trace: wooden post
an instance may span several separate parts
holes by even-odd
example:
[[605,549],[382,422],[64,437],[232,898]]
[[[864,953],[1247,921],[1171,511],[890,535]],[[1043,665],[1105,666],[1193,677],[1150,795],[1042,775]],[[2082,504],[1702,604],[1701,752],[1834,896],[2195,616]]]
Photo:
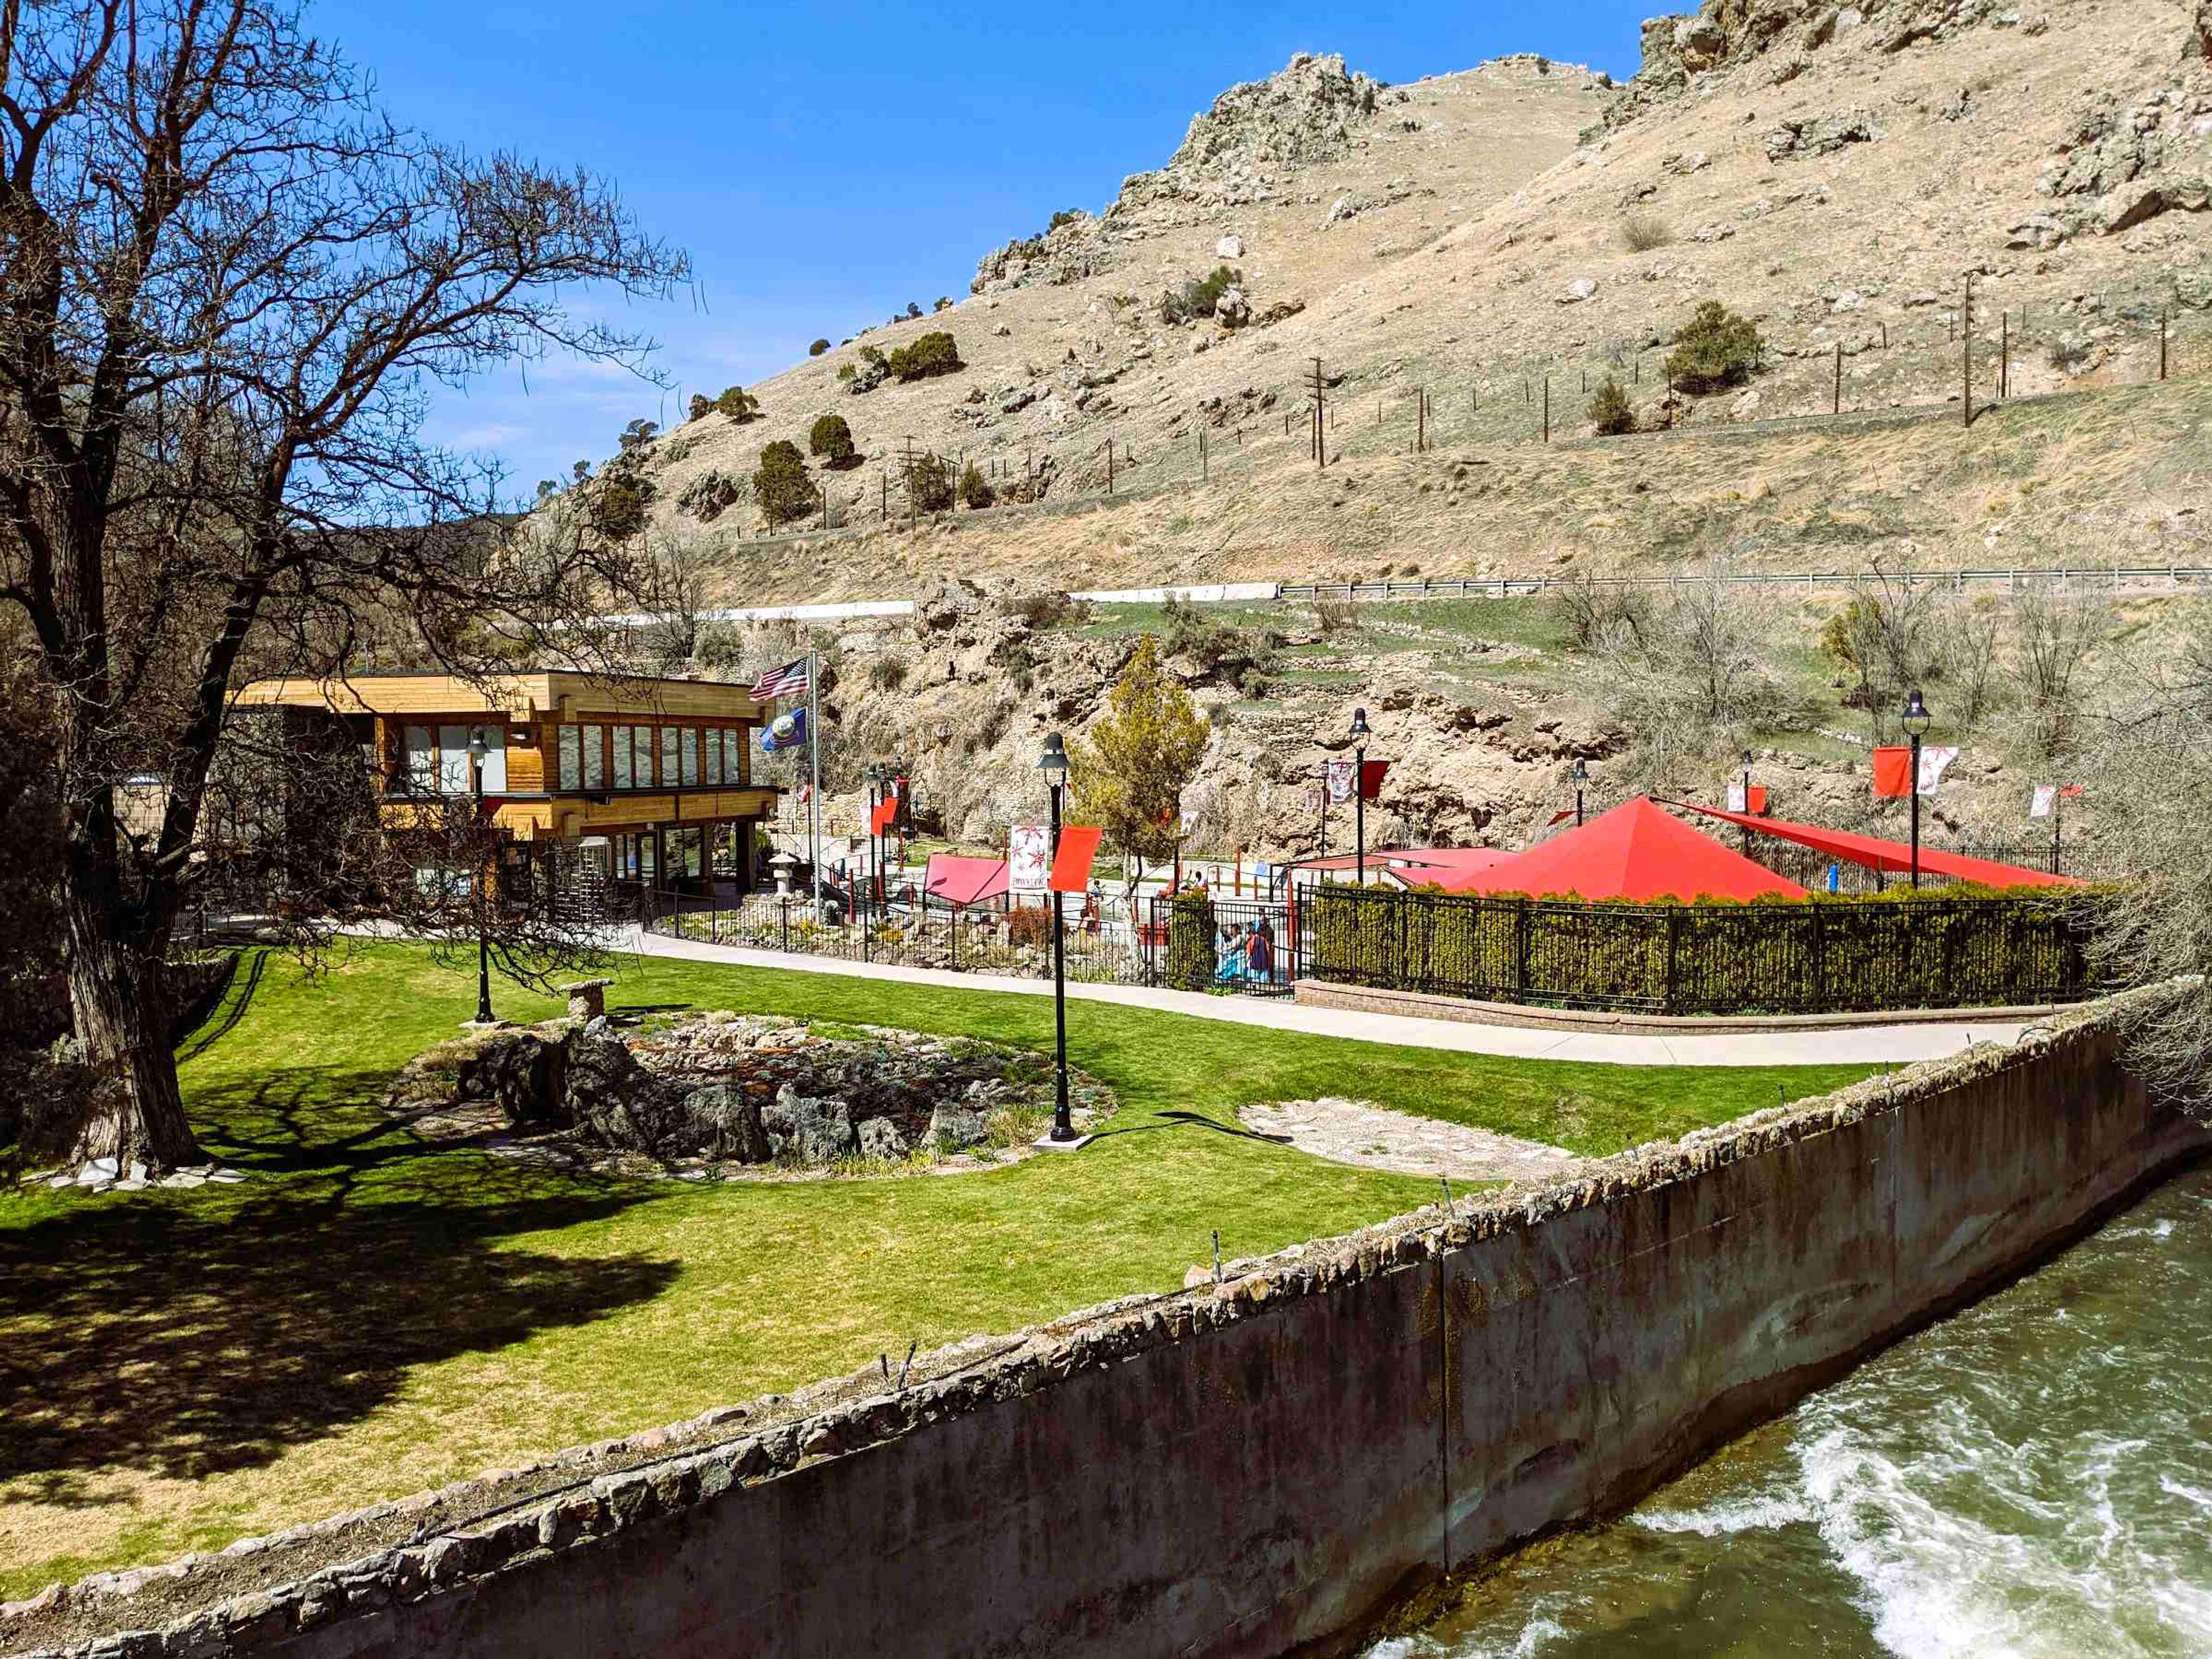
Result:
[[1549,378],[1547,374],[1544,379],[1543,393],[1543,440],[1547,445],[1549,441]]
[[1200,455],[1201,465],[1201,483],[1206,482],[1210,480],[1206,434],[1202,427],[1198,434]]
[[2159,379],[2162,383],[2167,377],[2168,348],[2168,319],[2170,308],[2161,309],[2160,322],[2160,340]]
[[1311,389],[1313,440],[1312,452],[1317,470],[1324,470],[1327,464],[1326,437],[1328,423],[1324,416],[1326,386],[1324,378],[1322,359],[1317,356],[1310,359],[1312,365]]
[[1998,396],[2001,399],[2008,397],[2009,326],[2009,311],[2006,309],[2001,313],[2001,354],[1998,382]]
[[1959,331],[1962,345],[1962,385],[1963,424],[1970,428],[1972,416],[1972,286],[1973,275],[1970,270],[1964,278],[1964,292]]
[[1110,434],[1107,442],[1108,477],[1107,482],[1109,497],[1114,492],[1114,477],[1115,441]]
[[1833,363],[1833,380],[1832,394],[1832,416],[1840,414],[1840,388],[1842,355],[1841,344],[1839,340],[1835,346]]
[[1888,348],[1888,343],[1886,320],[1880,324],[1881,332],[1881,347],[1885,350]]
[[1417,434],[1416,452],[1420,453],[1426,449],[1425,428],[1426,398],[1425,387],[1416,387],[1417,408]]

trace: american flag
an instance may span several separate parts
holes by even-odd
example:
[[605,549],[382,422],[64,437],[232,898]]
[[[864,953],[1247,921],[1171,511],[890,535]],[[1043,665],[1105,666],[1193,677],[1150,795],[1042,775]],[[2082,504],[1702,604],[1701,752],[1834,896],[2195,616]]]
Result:
[[805,696],[809,690],[808,659],[803,658],[763,673],[751,686],[750,695],[753,701],[764,702],[779,697]]

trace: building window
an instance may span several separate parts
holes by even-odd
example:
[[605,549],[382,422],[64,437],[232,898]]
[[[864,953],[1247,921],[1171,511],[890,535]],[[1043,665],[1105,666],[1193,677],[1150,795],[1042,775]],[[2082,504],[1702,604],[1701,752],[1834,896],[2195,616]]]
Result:
[[617,790],[628,790],[633,787],[634,769],[633,763],[632,728],[625,724],[612,726],[612,767],[613,787]]
[[700,732],[696,728],[683,728],[682,732],[682,782],[685,787],[696,787],[700,781]]
[[587,791],[599,792],[605,789],[605,728],[598,724],[587,724],[581,726],[584,787]]
[[558,787],[564,791],[574,791],[581,788],[581,742],[580,727],[565,724],[559,727],[558,750]]
[[[482,728],[485,753],[481,764],[483,790],[488,795],[503,794],[508,788],[504,750],[506,731],[503,726],[489,725]],[[467,758],[465,748],[463,754],[463,772],[465,778]]]
[[676,788],[678,776],[678,729],[672,727],[663,727],[659,729],[659,785],[663,789]]
[[726,781],[732,786],[743,784],[746,780],[745,732],[741,728],[726,730],[722,733],[725,753]]
[[434,733],[428,726],[410,725],[405,727],[402,786],[407,793],[420,794],[434,793],[437,780]]
[[711,787],[720,787],[723,781],[723,758],[719,731],[708,729],[702,733],[704,746],[704,781]]

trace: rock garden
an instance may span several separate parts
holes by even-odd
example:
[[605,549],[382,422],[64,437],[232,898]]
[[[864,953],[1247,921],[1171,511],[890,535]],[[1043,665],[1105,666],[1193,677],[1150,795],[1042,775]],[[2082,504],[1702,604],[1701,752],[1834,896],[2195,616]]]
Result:
[[[799,1024],[782,1018],[718,1013],[618,1024],[604,1016],[475,1033],[425,1051],[404,1066],[386,1099],[386,1111],[430,1141],[480,1146],[497,1154],[595,1172],[702,1180],[963,1172],[1024,1158],[1050,1124],[1054,1090],[1051,1059],[1030,1050],[872,1026]],[[1080,1073],[1071,1073],[1071,1110],[1079,1130],[1094,1128],[1115,1107],[1110,1090]]]

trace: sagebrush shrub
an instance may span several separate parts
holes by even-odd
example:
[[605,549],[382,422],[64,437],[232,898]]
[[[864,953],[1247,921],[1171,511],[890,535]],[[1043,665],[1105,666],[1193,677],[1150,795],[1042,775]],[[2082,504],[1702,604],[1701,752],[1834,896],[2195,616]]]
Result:
[[1683,391],[1708,391],[1736,383],[1747,377],[1759,360],[1761,340],[1755,325],[1715,300],[1700,302],[1689,323],[1676,334],[1675,343],[1664,363],[1668,384]]
[[1630,251],[1638,252],[1654,250],[1667,246],[1674,240],[1670,228],[1662,220],[1654,216],[1638,215],[1628,218],[1621,227],[1620,238],[1623,246]]
[[1600,435],[1617,435],[1636,431],[1636,417],[1626,392],[1615,378],[1608,376],[1593,395],[1587,409],[1587,416]]

